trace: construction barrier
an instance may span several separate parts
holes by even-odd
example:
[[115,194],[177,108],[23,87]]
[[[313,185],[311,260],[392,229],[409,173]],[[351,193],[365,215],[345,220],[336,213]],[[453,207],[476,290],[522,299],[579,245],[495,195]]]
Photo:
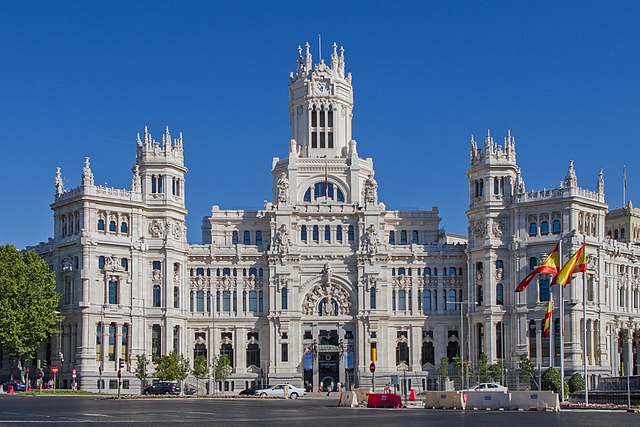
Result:
[[357,401],[359,405],[366,405],[368,401],[368,395],[371,393],[367,390],[363,389],[357,389],[359,390],[355,390],[356,396]]
[[355,392],[351,391],[344,391],[340,394],[340,398],[338,406],[343,407],[357,407],[358,405],[358,400]]
[[367,408],[403,408],[402,401],[400,395],[396,394],[374,394],[372,393],[368,395],[368,399]]
[[511,409],[518,410],[516,409],[529,410],[543,410],[560,411],[559,397],[558,394],[551,391],[515,391],[511,393]]
[[471,391],[465,393],[467,397],[466,402],[466,409],[486,409],[499,410],[510,409],[510,394],[507,392],[499,392],[495,391],[493,392]]
[[425,391],[425,408],[442,409],[465,409],[466,401],[464,393],[447,391],[440,392],[436,391]]

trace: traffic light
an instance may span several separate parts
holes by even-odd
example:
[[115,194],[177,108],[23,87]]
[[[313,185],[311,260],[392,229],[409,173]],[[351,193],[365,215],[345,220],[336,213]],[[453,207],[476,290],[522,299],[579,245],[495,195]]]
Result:
[[102,367],[99,367],[99,375],[101,376],[103,372],[103,371]]
[[125,365],[125,361],[123,359],[119,359],[119,368],[120,370],[124,369]]

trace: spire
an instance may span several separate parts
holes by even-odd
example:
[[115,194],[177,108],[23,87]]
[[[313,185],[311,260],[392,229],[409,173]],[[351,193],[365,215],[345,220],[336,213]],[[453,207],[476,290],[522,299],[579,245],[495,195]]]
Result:
[[344,48],[342,45],[340,48],[340,54],[338,68],[338,75],[343,78],[344,78],[345,64],[344,52]]
[[89,157],[85,157],[82,178],[82,185],[85,186],[93,186],[94,184],[94,177],[92,171],[90,167]]
[[490,151],[492,151],[493,139],[491,136],[490,131],[490,129],[487,129],[487,132],[484,143],[485,150],[485,154],[486,154]]
[[333,47],[333,51],[331,57],[331,67],[333,70],[337,70],[338,66],[338,59],[337,48],[337,44],[334,42],[332,46]]
[[57,166],[56,170],[55,181],[55,194],[56,196],[60,196],[63,192],[64,191],[62,178],[61,175],[61,168]]
[[565,187],[569,188],[576,187],[577,187],[577,178],[574,167],[574,161],[570,159],[567,174],[565,178]]
[[165,134],[163,136],[162,140],[163,146],[163,150],[168,152],[171,148],[171,144],[172,142],[171,137],[168,126],[166,126]]
[[148,132],[148,128],[145,124],[144,131],[144,140],[145,144],[150,144],[152,140],[151,134]]
[[305,59],[304,57],[305,65],[305,72],[308,73],[312,70],[312,56],[310,52],[310,46],[308,42],[305,45]]

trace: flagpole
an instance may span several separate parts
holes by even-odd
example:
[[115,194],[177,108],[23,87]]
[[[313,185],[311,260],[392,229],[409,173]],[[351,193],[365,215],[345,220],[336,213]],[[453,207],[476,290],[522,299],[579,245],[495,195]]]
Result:
[[[588,365],[587,354],[587,330],[586,295],[586,289],[587,285],[586,278],[586,267],[583,272],[583,366],[583,373],[585,388],[585,403],[588,407],[589,402],[588,393],[588,379],[587,374],[588,370],[587,363]],[[583,235],[583,247],[586,252],[586,235]]]
[[[565,398],[564,391],[564,294],[563,292],[564,288],[564,284],[559,284],[560,290],[560,299],[559,303],[560,309],[559,319],[560,329],[560,377],[561,381],[560,385],[561,393],[561,402],[564,402]],[[559,244],[559,257],[560,263],[562,266],[562,239]]]
[[626,165],[624,165],[623,168],[623,207],[626,206]]

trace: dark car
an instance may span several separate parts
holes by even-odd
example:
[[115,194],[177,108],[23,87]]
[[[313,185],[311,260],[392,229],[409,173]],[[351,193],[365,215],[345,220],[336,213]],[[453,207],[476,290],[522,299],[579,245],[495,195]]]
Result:
[[176,395],[180,394],[180,388],[177,384],[168,382],[159,382],[147,387],[143,388],[143,395],[167,395],[169,394]]
[[14,392],[22,391],[26,391],[26,387],[25,383],[18,381],[14,380],[10,380],[3,383],[2,386],[5,392],[8,391],[10,385],[11,386],[13,387]]
[[247,389],[243,390],[239,393],[239,395],[244,396],[253,396],[256,394],[256,390],[261,389],[267,389],[273,387],[269,385],[264,385],[262,386],[258,383]]

